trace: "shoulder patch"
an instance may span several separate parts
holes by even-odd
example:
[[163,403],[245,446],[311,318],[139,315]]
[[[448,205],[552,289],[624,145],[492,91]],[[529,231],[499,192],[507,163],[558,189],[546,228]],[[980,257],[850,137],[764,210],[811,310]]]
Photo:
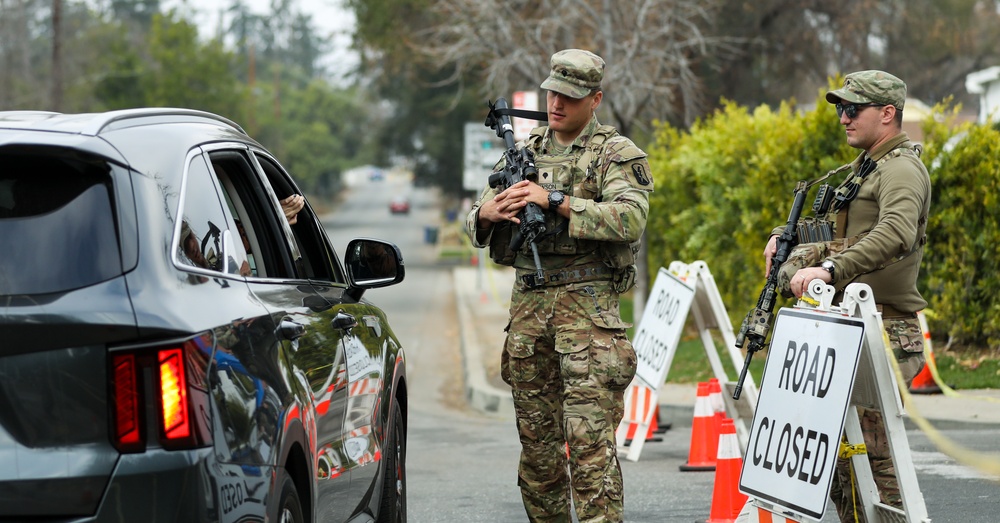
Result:
[[643,151],[630,140],[624,137],[615,137],[607,142],[607,150],[606,157],[610,162],[617,163],[622,163],[627,162],[641,158],[645,158],[648,155]]
[[645,187],[651,185],[652,181],[651,175],[648,170],[648,163],[645,161],[635,161],[630,165],[632,175],[638,185]]

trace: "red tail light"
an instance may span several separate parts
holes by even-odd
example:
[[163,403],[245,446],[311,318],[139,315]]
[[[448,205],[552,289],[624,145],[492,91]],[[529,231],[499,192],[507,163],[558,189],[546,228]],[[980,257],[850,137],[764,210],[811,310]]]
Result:
[[159,374],[161,407],[164,436],[169,440],[183,439],[190,436],[189,408],[187,398],[186,374],[182,349],[159,350]]
[[135,359],[134,354],[122,354],[114,356],[112,361],[113,383],[113,399],[114,411],[112,415],[113,421],[113,443],[121,452],[127,452],[141,450],[143,445],[141,428],[142,424]]
[[205,378],[210,361],[207,348],[196,339],[159,348],[142,348],[118,352],[111,357],[111,390],[113,409],[111,415],[113,444],[121,452],[143,452],[147,445],[147,419],[151,421],[148,426],[150,434],[159,434],[159,442],[164,448],[172,450],[202,447],[210,443],[209,400]]

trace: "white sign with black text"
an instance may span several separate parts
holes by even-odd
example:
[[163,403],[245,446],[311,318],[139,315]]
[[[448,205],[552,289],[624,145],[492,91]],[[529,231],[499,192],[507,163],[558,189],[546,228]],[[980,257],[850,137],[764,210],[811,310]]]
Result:
[[660,267],[633,341],[638,361],[636,376],[655,391],[664,380],[677,348],[694,295],[695,290],[665,269]]
[[827,312],[782,308],[776,317],[745,458],[739,484],[740,491],[819,521],[825,511],[845,420],[865,331],[863,320]]

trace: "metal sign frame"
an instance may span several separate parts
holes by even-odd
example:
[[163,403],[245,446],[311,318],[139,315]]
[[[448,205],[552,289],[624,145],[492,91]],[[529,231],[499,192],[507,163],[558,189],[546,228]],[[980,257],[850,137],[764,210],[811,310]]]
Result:
[[[857,360],[857,367],[849,401],[845,408],[844,419],[845,444],[856,446],[864,444],[857,407],[875,408],[881,411],[902,500],[902,510],[881,503],[866,454],[856,454],[851,457],[857,489],[867,521],[885,521],[913,523],[930,523],[923,496],[920,490],[903,421],[901,401],[888,338],[870,286],[863,284],[851,284],[844,290],[844,299],[839,306],[832,306],[834,288],[817,279],[810,283],[806,296],[795,305],[797,309],[820,310],[850,318],[859,318],[864,324],[864,334]],[[750,496],[746,507],[754,507],[793,521],[819,521],[795,508],[796,500],[779,500],[775,502],[758,498],[752,493],[744,491],[741,478],[740,490]]]

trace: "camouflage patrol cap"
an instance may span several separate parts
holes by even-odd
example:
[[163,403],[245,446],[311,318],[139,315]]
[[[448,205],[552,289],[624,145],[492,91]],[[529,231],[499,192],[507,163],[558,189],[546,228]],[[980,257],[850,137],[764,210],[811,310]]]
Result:
[[603,78],[605,63],[601,57],[589,51],[577,49],[566,49],[553,54],[550,61],[551,69],[550,76],[540,85],[542,89],[551,90],[575,99],[581,99],[588,95],[595,89],[599,89]]
[[826,100],[833,104],[838,103],[842,100],[852,103],[874,103],[894,106],[899,110],[903,109],[906,96],[906,85],[902,80],[886,72],[875,70],[866,70],[845,75],[844,86],[840,89],[829,91],[826,95]]

